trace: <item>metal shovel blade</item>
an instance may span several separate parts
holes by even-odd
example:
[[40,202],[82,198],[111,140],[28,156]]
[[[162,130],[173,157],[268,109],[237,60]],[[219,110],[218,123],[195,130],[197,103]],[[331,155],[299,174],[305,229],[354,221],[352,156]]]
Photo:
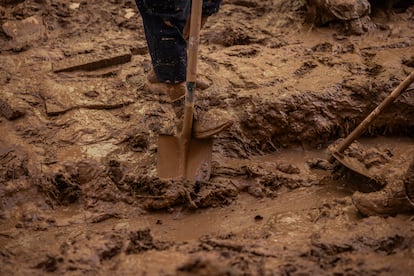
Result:
[[373,181],[378,182],[378,181],[375,176],[370,173],[365,167],[366,166],[354,159],[352,159],[336,151],[332,152],[332,156],[344,166],[353,171]]
[[[158,139],[157,168],[159,178],[164,179],[177,179],[184,178],[192,181],[209,180],[211,172],[211,164],[213,140],[211,139],[197,139],[192,137],[189,141],[188,152],[183,155],[182,148],[183,148],[181,139],[179,137],[167,135],[160,135]],[[180,168],[185,165],[184,169]],[[184,155],[187,160],[184,160]]]

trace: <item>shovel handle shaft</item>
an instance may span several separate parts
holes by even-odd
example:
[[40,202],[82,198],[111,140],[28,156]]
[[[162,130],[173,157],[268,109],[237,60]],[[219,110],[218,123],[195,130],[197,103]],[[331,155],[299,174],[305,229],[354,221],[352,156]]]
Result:
[[[336,149],[336,153],[342,153],[353,141],[359,137],[379,114],[387,107],[394,102],[397,97],[406,89],[408,88],[410,84],[414,82],[414,70],[410,75],[393,90],[390,95],[385,98],[362,122],[340,143]],[[335,160],[335,157],[331,156],[328,161],[332,164]]]
[[186,81],[195,83],[197,74],[197,60],[199,41],[200,31],[201,27],[202,7],[202,0],[192,0],[191,8],[190,21],[190,33],[188,43],[188,53],[187,70]]
[[193,114],[195,98],[194,96],[195,90],[195,86],[197,74],[197,57],[198,51],[200,30],[201,26],[202,6],[202,0],[192,0],[191,12],[190,17],[190,33],[188,45],[188,53],[187,70],[186,81],[187,89],[185,97],[184,120],[183,125],[181,137],[185,140],[190,140],[192,130]]
[[192,0],[190,19],[190,31],[188,43],[188,55],[187,62],[186,83],[187,87],[185,97],[185,101],[183,122],[183,126],[181,136],[181,165],[180,172],[181,170],[181,175],[185,177],[187,173],[188,161],[188,154],[190,146],[193,121],[194,105],[195,100],[194,98],[195,86],[197,75],[197,58],[201,25],[202,9],[202,0]]
[[200,33],[202,12],[202,0],[192,0],[191,8],[190,21],[190,32],[188,46],[188,58],[187,65],[186,86],[187,86],[185,98],[184,119],[182,133],[182,138],[185,140],[190,140],[191,136],[193,119],[193,115],[195,98],[194,93],[195,93],[197,73],[197,59]]

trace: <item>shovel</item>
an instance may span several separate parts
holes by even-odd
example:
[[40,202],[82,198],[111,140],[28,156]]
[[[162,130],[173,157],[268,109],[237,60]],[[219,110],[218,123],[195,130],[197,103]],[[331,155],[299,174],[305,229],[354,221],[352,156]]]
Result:
[[358,138],[367,128],[382,111],[392,103],[393,103],[398,96],[413,83],[414,79],[414,71],[402,82],[367,116],[346,138],[339,144],[335,150],[331,153],[332,155],[328,160],[331,164],[336,160],[346,167],[370,179],[375,180],[375,176],[371,175],[364,165],[359,163],[354,160],[347,157],[342,154],[354,140]]
[[158,144],[157,169],[159,178],[164,179],[186,179],[191,181],[204,180],[208,180],[210,176],[211,170],[212,146],[213,142],[211,138],[203,139],[197,139],[192,136],[192,132],[194,105],[194,95],[196,83],[197,60],[197,56],[199,41],[199,36],[201,25],[202,0],[192,0],[190,20],[190,32],[188,44],[188,56],[186,80],[187,90],[185,96],[185,102],[183,124],[182,130],[180,136],[163,135],[159,135]]

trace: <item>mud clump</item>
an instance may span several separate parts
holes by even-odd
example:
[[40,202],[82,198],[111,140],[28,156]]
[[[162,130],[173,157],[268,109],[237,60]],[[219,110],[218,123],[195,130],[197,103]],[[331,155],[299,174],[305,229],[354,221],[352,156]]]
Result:
[[23,177],[27,177],[29,175],[29,171],[27,167],[28,165],[28,159],[26,155],[20,151],[16,149],[10,148],[3,148],[0,152],[0,180],[4,183],[10,180],[15,180]]
[[204,257],[200,256],[198,257],[194,257],[189,260],[184,264],[177,268],[177,275],[181,276],[190,275],[201,275],[205,276],[212,275],[226,275],[231,276],[240,275],[241,272],[229,267],[227,267],[218,261],[213,259],[211,259]]
[[148,228],[143,230],[139,230],[135,232],[131,232],[129,235],[129,242],[128,244],[125,252],[128,254],[137,254],[150,250],[164,250],[168,248],[169,248],[170,244],[168,243],[156,241],[153,238],[150,232],[150,228],[149,230]]
[[78,183],[77,183],[71,179],[71,177],[66,176],[62,174],[57,174],[51,181],[53,186],[54,185],[57,191],[57,198],[58,202],[64,205],[66,205],[74,203],[78,201],[81,194],[81,190]]
[[221,34],[217,34],[211,38],[210,37],[211,42],[217,44],[222,45],[227,47],[235,45],[247,45],[253,43],[254,39],[254,37],[249,34],[249,30],[245,29],[242,29],[242,27],[233,28],[231,27],[226,27]]
[[62,243],[56,251],[52,251],[41,257],[38,263],[33,266],[33,268],[47,272],[58,272],[63,273],[71,271],[85,272],[92,271],[96,271],[99,267],[104,266],[115,259],[120,261],[127,255],[143,254],[148,251],[161,251],[166,250],[171,247],[174,243],[159,241],[153,239],[149,229],[139,229],[135,231],[128,231],[124,229],[120,229],[109,232],[92,232],[88,234],[80,234],[76,236],[69,237],[67,241]]
[[139,133],[134,135],[133,135],[126,140],[127,143],[133,151],[139,152],[143,152],[147,150],[149,146],[148,135],[147,133]]
[[51,205],[68,205],[78,203],[83,203],[92,208],[98,201],[115,203],[120,201],[133,206],[139,206],[151,210],[167,209],[178,205],[182,205],[191,208],[201,208],[228,205],[237,197],[239,193],[235,187],[227,182],[197,182],[173,180],[162,180],[156,177],[136,174],[133,169],[115,160],[111,159],[106,166],[92,160],[82,160],[75,162],[68,162],[54,173],[50,172],[49,176],[41,175],[37,185],[42,193],[46,194],[48,198],[52,199]]
[[130,180],[126,180],[131,188],[134,197],[141,199],[142,203],[146,208],[154,210],[161,209],[167,209],[177,205],[183,205],[189,208],[204,208],[214,206],[220,206],[227,205],[233,201],[239,193],[235,187],[224,184],[209,182],[202,182],[180,181],[162,180],[155,178],[143,178],[135,178],[131,183]]
[[16,4],[26,1],[24,0],[2,0],[2,2],[0,2],[1,7],[2,6]]
[[[410,242],[401,235],[404,231],[387,223],[392,223],[392,219],[383,226],[377,230],[372,229],[370,235],[366,235],[367,229],[359,226],[354,229],[352,233],[342,233],[335,238],[335,242],[324,230],[318,235],[312,236],[312,248],[308,255],[303,257],[309,258],[319,263],[322,268],[338,270],[349,269],[355,273],[365,271],[370,264],[368,260],[359,267],[355,267],[351,268],[347,263],[351,255],[358,256],[368,253],[371,256],[376,254],[381,255],[391,255],[395,254],[397,250],[405,248]],[[368,226],[379,218],[368,218],[361,223]],[[379,265],[375,271],[385,271],[389,270],[388,265]]]
[[402,64],[403,64],[409,67],[414,68],[414,56],[412,56],[412,57],[404,59],[403,58]]

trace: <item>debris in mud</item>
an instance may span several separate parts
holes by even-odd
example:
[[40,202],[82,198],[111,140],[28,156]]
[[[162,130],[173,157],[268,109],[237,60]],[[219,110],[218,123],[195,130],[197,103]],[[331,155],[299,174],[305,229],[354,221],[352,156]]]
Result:
[[308,20],[318,26],[320,26],[332,21],[337,20],[344,22],[346,27],[353,33],[358,34],[362,34],[367,28],[366,24],[371,22],[368,16],[370,13],[370,4],[368,0],[340,0],[325,2],[327,1],[311,0],[307,0],[308,16]]
[[45,175],[39,176],[40,178],[39,182],[37,185],[41,191],[47,195],[56,205],[67,205],[79,202],[91,202],[98,200],[113,202],[121,201],[131,203],[131,201],[126,194],[123,193],[110,178],[107,172],[108,169],[104,166],[93,160],[80,160],[77,162],[68,162],[61,168],[60,168],[55,172],[51,172]]
[[22,104],[15,99],[11,99],[2,95],[3,99],[0,99],[0,115],[4,116],[6,119],[10,120],[14,120],[24,116],[26,113],[25,109],[24,109]]
[[195,192],[196,198],[194,201],[195,205],[201,208],[223,206],[228,205],[236,199],[238,195],[238,192],[235,187],[227,182],[219,182],[215,183],[211,182],[196,182]]
[[248,45],[252,43],[255,39],[254,37],[256,36],[251,36],[250,34],[251,30],[243,29],[243,25],[242,25],[235,28],[231,26],[229,26],[220,34],[214,34],[214,36],[209,40],[213,43],[225,46],[227,47],[235,45]]
[[64,260],[63,266],[68,270],[81,270],[79,271],[96,269],[104,262],[109,260],[122,252],[124,241],[122,234],[116,232],[112,233],[102,232],[104,233],[96,233],[90,236],[86,234],[79,233],[78,236],[71,237],[67,242],[61,244],[60,252]]
[[407,58],[402,60],[402,64],[404,64],[404,65],[409,67],[414,68],[414,56],[409,57],[411,58]]
[[148,150],[149,144],[149,135],[150,134],[145,131],[141,130],[140,131],[128,133],[124,139],[119,143],[125,142],[133,152],[144,152]]
[[345,253],[355,251],[365,252],[370,249],[379,254],[395,254],[395,250],[400,247],[405,247],[412,243],[411,239],[405,240],[403,237],[406,231],[398,226],[392,225],[393,218],[386,219],[381,223],[379,222],[380,218],[376,217],[371,217],[363,220],[361,224],[353,228],[352,232],[344,233],[340,236],[334,235],[327,230],[323,231],[319,234],[312,237],[312,248],[311,255],[320,259],[323,260],[323,256],[335,256],[337,257]]
[[[96,79],[89,78],[82,81],[78,80],[69,80],[65,79],[44,81],[43,86],[41,91],[41,95],[45,102],[45,106],[47,115],[52,116],[60,115],[72,110],[85,108],[86,109],[114,109],[121,108],[136,102],[136,95],[132,92],[127,90],[124,84],[117,79],[110,83],[102,83],[101,79],[96,78]],[[94,93],[97,97],[89,97],[90,93]]]
[[225,237],[216,239],[207,236],[199,239],[199,248],[187,262],[176,269],[179,275],[188,275],[184,273],[200,273],[215,272],[218,270],[226,275],[234,275],[249,274],[253,275],[265,273],[265,271],[270,272],[271,269],[267,270],[264,266],[263,260],[270,260],[279,257],[271,251],[273,249],[262,245],[258,240],[258,244],[252,245],[246,240],[240,239],[235,240],[231,237]]
[[318,66],[318,65],[311,61],[301,64],[303,65],[295,71],[294,74],[298,76],[302,76],[309,72],[313,69]]
[[189,208],[204,208],[214,206],[220,206],[227,205],[238,196],[238,190],[233,186],[220,183],[210,182],[204,182],[198,181],[194,183],[187,181],[161,180],[157,178],[142,177],[140,178],[130,179],[126,178],[125,183],[130,186],[133,196],[139,199],[145,208],[156,210],[159,209],[167,209],[177,205],[183,205]]
[[269,169],[259,165],[258,166],[254,165],[234,167],[230,167],[223,165],[219,166],[215,165],[213,169],[212,178],[213,181],[223,179],[230,178],[232,184],[236,187],[238,191],[244,191],[256,197],[270,196],[269,197],[277,196],[277,191],[281,188],[295,189],[299,187],[308,186],[315,184],[314,179],[305,177],[301,172],[299,168],[289,164],[282,163],[273,164],[274,169]]
[[220,262],[216,260],[200,256],[198,257],[194,257],[188,260],[184,264],[177,268],[177,276],[194,275],[206,276],[213,275],[229,275],[227,276],[239,275],[239,272],[237,272],[233,269],[224,265]]
[[59,263],[62,263],[64,259],[62,257],[58,257],[47,255],[45,260],[40,262],[33,268],[40,269],[41,269],[47,272],[53,272],[57,270],[58,268]]
[[[77,202],[80,197],[81,193],[81,190],[79,184],[71,176],[63,174],[56,174],[51,181],[52,185],[54,186],[57,191],[56,190],[57,198],[58,202],[64,205],[72,204],[73,203]],[[52,193],[55,194],[53,192],[49,193],[52,195]]]
[[13,4],[17,4],[26,1],[24,0],[2,0],[2,2],[0,2],[0,6],[4,6],[12,4],[13,6]]
[[170,243],[168,243],[157,241],[154,240],[150,232],[151,230],[147,228],[143,230],[139,230],[135,232],[131,232],[129,235],[129,242],[125,251],[128,254],[137,254],[150,250],[164,250],[170,247]]
[[101,53],[91,53],[82,55],[78,55],[70,58],[55,62],[52,65],[53,71],[56,73],[63,72],[67,72],[79,70],[86,70],[90,71],[121,64],[132,61],[131,60],[132,55],[130,49],[112,49],[114,50]]
[[332,164],[329,163],[328,160],[319,158],[313,158],[315,159],[308,160],[307,163],[310,168],[313,169],[329,170],[332,169]]
[[10,73],[6,70],[4,68],[0,67],[0,84],[4,85],[9,83],[12,77]]
[[46,32],[46,28],[43,22],[43,18],[37,15],[33,15],[35,16],[28,17],[22,20],[13,20],[7,21],[2,24],[2,29],[5,35],[13,39],[8,42],[11,48],[15,51],[20,51],[28,47],[32,42],[40,40],[45,36]]
[[[9,145],[9,147],[2,148],[0,152],[0,179],[3,184],[10,180],[15,180],[29,176],[28,161],[28,156],[24,153],[19,148]],[[3,141],[0,140],[4,146]]]
[[263,216],[259,215],[256,215],[254,218],[255,221],[259,221],[263,220]]

